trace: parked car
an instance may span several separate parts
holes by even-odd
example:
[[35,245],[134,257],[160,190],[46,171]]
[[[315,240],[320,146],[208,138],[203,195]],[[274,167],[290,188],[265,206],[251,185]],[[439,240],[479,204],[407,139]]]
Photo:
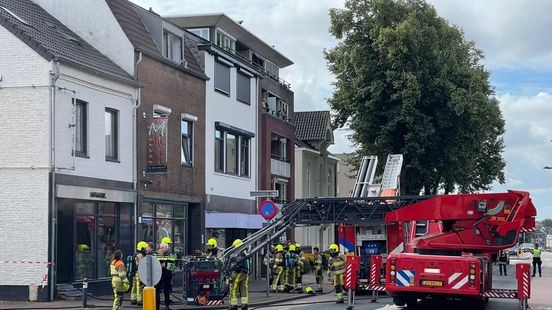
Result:
[[507,250],[509,255],[517,255],[517,250],[518,252],[519,245],[517,245]]
[[524,253],[529,252],[531,252],[533,248],[533,244],[531,243],[523,243],[518,247],[521,248]]

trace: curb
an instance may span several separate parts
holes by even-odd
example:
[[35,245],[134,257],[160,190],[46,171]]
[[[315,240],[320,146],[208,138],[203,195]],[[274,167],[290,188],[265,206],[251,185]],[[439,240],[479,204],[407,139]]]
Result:
[[[284,297],[276,299],[263,301],[252,303],[249,304],[249,308],[263,306],[295,300],[304,299],[308,297],[314,296],[315,295],[303,294],[299,294],[301,295]],[[229,307],[226,303],[222,305],[212,306],[184,306],[183,310],[184,309],[226,309]]]

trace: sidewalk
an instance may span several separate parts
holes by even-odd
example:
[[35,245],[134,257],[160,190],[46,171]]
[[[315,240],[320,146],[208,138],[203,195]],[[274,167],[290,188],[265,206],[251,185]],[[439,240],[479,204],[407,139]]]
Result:
[[[266,295],[266,280],[250,280],[249,287],[249,293],[250,307],[260,306],[300,299],[309,297],[311,295],[295,293],[269,293],[268,298]],[[0,301],[0,309],[77,309],[81,308],[82,303],[80,300],[76,301],[57,300],[52,302],[27,302],[5,301]],[[225,309],[229,307],[228,296],[225,300],[223,305],[217,306],[202,306],[186,305],[183,299],[181,287],[175,287],[171,299],[175,303],[171,304],[170,309]],[[111,296],[99,296],[95,297],[89,297],[87,304],[88,308],[101,309],[111,309],[113,300]],[[303,287],[311,286],[314,290],[315,283],[313,274],[308,274],[303,277]],[[132,305],[129,300],[131,294],[125,294],[125,298],[123,302],[123,309],[141,309],[141,306]],[[332,289],[330,284],[326,280],[325,287],[326,293]]]

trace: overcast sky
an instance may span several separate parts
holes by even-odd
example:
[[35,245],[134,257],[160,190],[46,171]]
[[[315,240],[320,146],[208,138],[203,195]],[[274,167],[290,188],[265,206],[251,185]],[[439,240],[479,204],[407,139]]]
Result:
[[[491,75],[506,123],[505,150],[507,184],[494,186],[494,190],[518,189],[529,191],[539,211],[538,218],[552,218],[552,170],[544,170],[543,166],[552,166],[552,41],[545,34],[545,29],[552,29],[552,19],[548,16],[552,9],[552,1],[542,0],[521,1],[513,0],[431,0],[439,14],[464,30],[467,39],[475,41],[477,46],[486,53],[485,64]],[[322,54],[323,50],[333,47],[337,42],[328,34],[329,23],[328,10],[333,7],[342,7],[345,0],[237,0],[233,1],[219,0],[131,0],[143,7],[150,8],[164,16],[183,15],[205,13],[224,13],[235,20],[243,20],[242,25],[292,60],[295,64],[281,71],[281,77],[290,82],[295,93],[295,107],[296,111],[315,110],[329,110],[327,100],[332,94],[331,78]],[[352,147],[346,138],[346,131],[342,129],[336,131],[336,143],[330,150],[335,153],[350,152]]]

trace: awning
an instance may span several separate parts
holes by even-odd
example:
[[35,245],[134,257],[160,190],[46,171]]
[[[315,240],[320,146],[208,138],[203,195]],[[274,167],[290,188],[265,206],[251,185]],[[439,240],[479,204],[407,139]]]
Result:
[[262,228],[265,221],[260,215],[256,214],[229,213],[218,212],[206,212],[206,228],[229,228],[252,229],[258,229]]

